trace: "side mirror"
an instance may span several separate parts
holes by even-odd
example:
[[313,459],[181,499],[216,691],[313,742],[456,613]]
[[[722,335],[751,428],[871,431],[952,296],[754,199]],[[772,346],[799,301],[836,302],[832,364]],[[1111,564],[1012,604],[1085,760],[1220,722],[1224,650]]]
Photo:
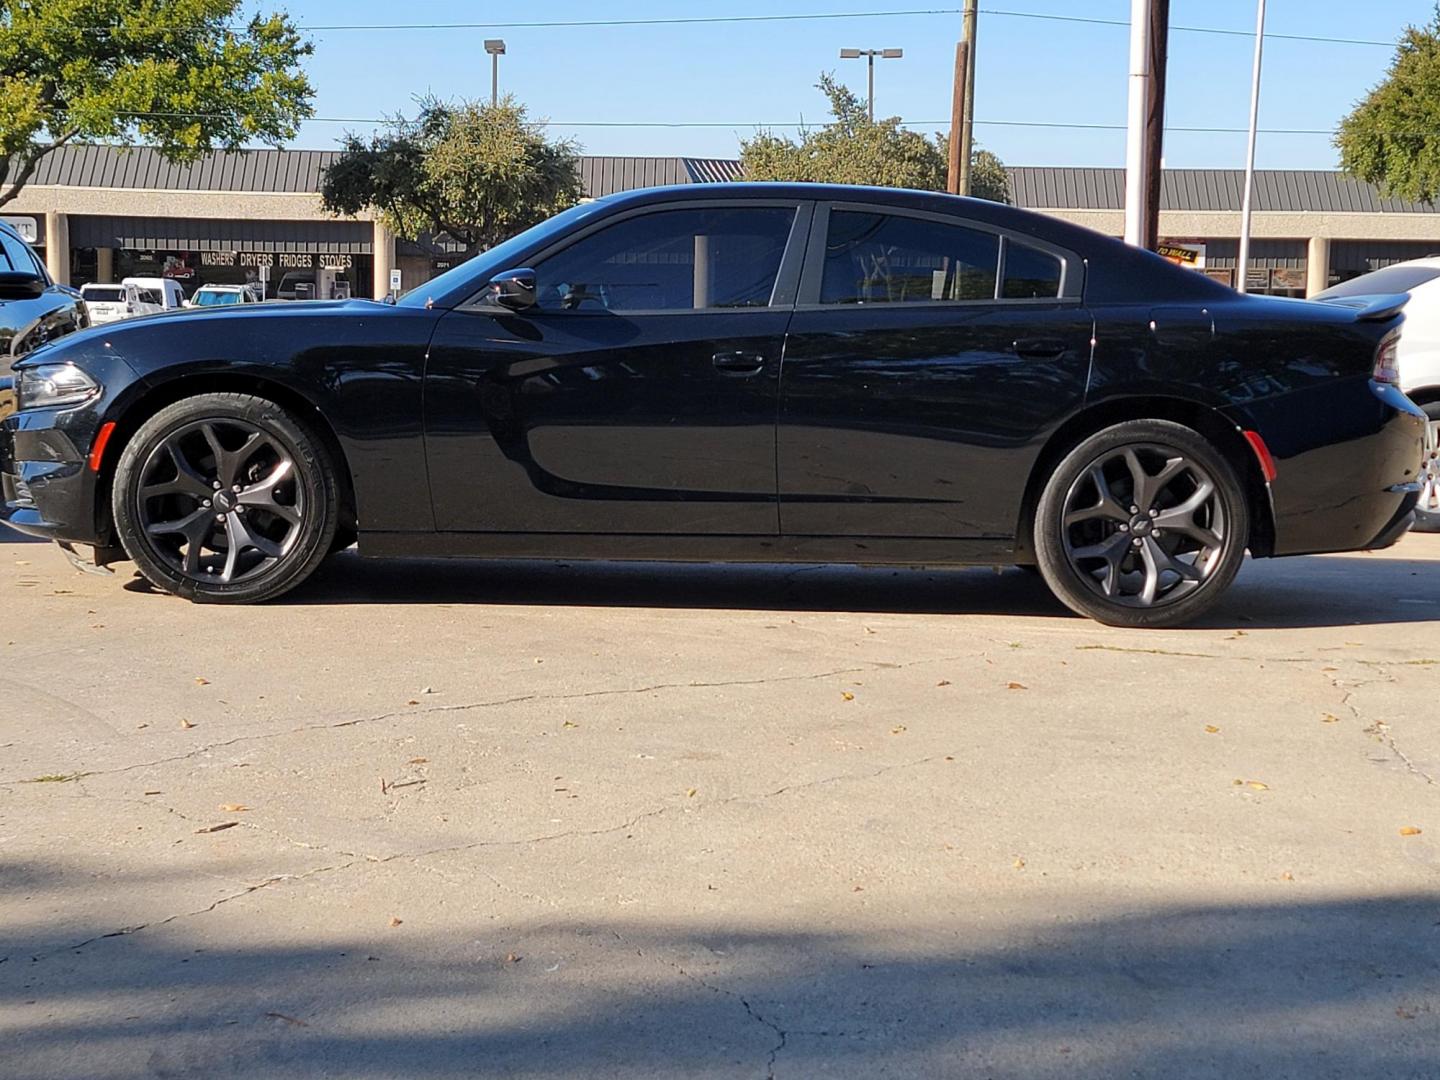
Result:
[[527,268],[522,268],[502,272],[494,276],[489,283],[487,298],[489,302],[513,311],[523,311],[537,306],[537,280],[535,270]]
[[37,273],[25,271],[0,272],[0,299],[28,299],[41,296],[47,288],[47,282]]

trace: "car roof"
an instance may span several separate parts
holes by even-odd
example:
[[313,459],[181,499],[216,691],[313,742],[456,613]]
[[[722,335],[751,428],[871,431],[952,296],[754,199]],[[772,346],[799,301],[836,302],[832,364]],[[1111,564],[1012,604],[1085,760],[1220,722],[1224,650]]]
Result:
[[198,291],[206,290],[211,291],[244,291],[248,289],[249,285],[235,284],[213,283],[208,283],[201,286]]

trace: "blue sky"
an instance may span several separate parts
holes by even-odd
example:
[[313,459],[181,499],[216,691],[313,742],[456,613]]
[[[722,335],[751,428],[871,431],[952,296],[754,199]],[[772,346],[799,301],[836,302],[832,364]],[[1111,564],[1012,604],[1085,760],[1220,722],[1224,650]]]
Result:
[[[824,101],[812,87],[820,70],[832,70],[863,94],[865,62],[838,60],[840,47],[903,47],[905,59],[877,62],[877,113],[921,122],[947,118],[958,15],[940,14],[734,25],[462,30],[315,31],[316,54],[310,63],[318,116],[362,119],[411,111],[416,95],[488,97],[491,74],[482,39],[502,35],[510,50],[501,62],[502,92],[513,92],[539,117],[559,122],[711,122],[714,128],[556,127],[595,154],[736,156],[739,141],[760,125],[825,119]],[[1128,41],[1126,28],[1013,17],[1000,11],[1128,19],[1129,0],[981,0],[976,120],[1124,124]],[[292,0],[284,6],[301,24],[511,21],[886,11],[961,7],[959,0],[710,0],[699,2],[552,0],[530,6],[458,0]],[[1181,26],[1252,30],[1255,0],[1173,0],[1168,125],[1243,128],[1247,119],[1252,38],[1181,31]],[[1331,128],[1383,74],[1394,50],[1377,46],[1267,40],[1261,114],[1262,128]],[[1433,0],[1269,0],[1268,32],[1394,41],[1407,23],[1424,23],[1433,14]],[[981,143],[1013,165],[1123,165],[1123,132],[1010,127],[980,122],[976,130]],[[1168,133],[1165,162],[1172,167],[1241,166],[1244,158],[1243,134]],[[1261,134],[1257,159],[1266,168],[1331,168],[1336,156],[1326,136]],[[329,147],[348,125],[308,123],[295,146]]]

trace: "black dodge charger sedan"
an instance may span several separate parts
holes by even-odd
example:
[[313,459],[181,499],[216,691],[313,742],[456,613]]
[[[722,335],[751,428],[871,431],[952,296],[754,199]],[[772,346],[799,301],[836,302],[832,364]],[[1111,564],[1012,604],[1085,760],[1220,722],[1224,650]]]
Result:
[[446,273],[390,305],[366,301],[294,303],[150,317],[77,334],[19,363],[18,411],[2,423],[3,520],[101,564],[129,557],[156,586],[201,602],[260,602],[299,585],[328,554],[357,540],[362,555],[1034,565],[1067,606],[1112,625],[1170,626],[1198,616],[1228,587],[1244,558],[1383,547],[1401,536],[1413,516],[1425,418],[1396,387],[1393,357],[1405,297],[1364,297],[1331,304],[1249,297],[1099,234],[1007,206],[928,193],[832,186],[738,184],[639,191],[578,206]]

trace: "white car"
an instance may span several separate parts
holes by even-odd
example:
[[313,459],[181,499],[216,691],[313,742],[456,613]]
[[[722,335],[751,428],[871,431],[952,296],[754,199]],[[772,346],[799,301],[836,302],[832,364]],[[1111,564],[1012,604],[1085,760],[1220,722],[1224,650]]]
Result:
[[82,286],[80,291],[92,324],[104,324],[141,315],[157,313],[164,309],[155,294],[130,282],[115,284],[88,283]]
[[1421,476],[1422,491],[1417,513],[1417,531],[1440,531],[1440,256],[1429,257],[1398,263],[1344,282],[1320,293],[1313,299],[1332,299],[1352,296],[1403,293],[1410,295],[1398,347],[1398,364],[1401,387],[1430,417],[1426,454]]
[[153,301],[159,304],[161,310],[176,310],[184,306],[184,292],[179,282],[171,278],[159,277],[127,277],[122,280],[122,284],[135,286],[143,292],[151,293]]
[[203,285],[188,302],[189,307],[203,307],[226,306],[259,302],[259,298],[250,285],[216,285]]

